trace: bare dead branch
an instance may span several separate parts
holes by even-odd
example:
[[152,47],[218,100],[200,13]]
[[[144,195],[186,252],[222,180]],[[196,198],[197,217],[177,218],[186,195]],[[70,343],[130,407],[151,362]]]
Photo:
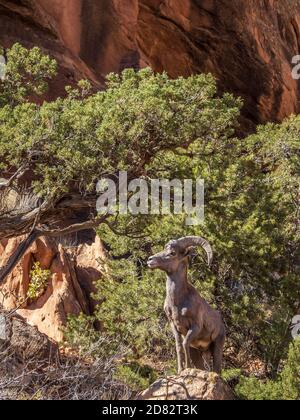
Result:
[[24,175],[28,168],[27,164],[22,166],[11,176],[11,178],[10,179],[1,181],[0,184],[0,189],[10,188],[15,180],[18,179],[19,179]]

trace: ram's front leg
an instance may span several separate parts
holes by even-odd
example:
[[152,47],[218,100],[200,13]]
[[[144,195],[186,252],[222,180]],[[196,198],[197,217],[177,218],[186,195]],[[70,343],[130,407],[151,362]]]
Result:
[[189,330],[183,342],[183,347],[185,355],[185,366],[187,369],[192,367],[192,364],[190,352],[190,346],[193,341],[197,338],[200,332],[200,328],[199,327],[195,325]]
[[177,330],[174,324],[172,323],[171,322],[171,326],[173,334],[175,338],[176,346],[177,357],[178,369],[178,373],[179,375],[182,371],[184,367],[183,365],[184,359],[184,353],[182,336],[181,335]]

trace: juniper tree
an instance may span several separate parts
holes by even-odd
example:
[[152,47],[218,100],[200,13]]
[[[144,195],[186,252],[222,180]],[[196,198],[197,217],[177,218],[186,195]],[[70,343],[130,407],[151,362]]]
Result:
[[47,81],[55,75],[56,63],[36,48],[29,51],[17,44],[7,54],[8,59],[5,79],[0,82],[0,156],[2,176],[1,191],[0,238],[7,238],[20,235],[28,235],[0,275],[0,282],[7,276],[32,242],[40,235],[57,236],[95,227],[102,223],[108,223],[107,216],[98,217],[96,210],[96,182],[103,177],[117,180],[120,169],[127,171],[129,180],[145,175],[145,168],[159,151],[187,146],[197,139],[207,143],[217,137],[226,137],[232,133],[232,126],[239,112],[240,102],[228,94],[217,98],[215,81],[211,75],[199,75],[171,80],[166,73],[156,74],[148,68],[137,72],[128,68],[120,75],[112,74],[107,77],[105,90],[91,94],[88,82],[80,82],[77,89],[67,88],[67,96],[52,102],[31,102],[32,96],[43,94],[47,86]]

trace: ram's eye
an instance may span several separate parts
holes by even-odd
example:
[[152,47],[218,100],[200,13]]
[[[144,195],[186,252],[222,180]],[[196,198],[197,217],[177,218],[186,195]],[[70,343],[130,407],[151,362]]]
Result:
[[174,251],[173,251],[169,253],[169,256],[176,256],[176,252]]

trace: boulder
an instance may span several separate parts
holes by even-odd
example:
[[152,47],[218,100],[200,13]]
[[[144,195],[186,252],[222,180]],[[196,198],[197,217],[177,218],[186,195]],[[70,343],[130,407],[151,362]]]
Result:
[[234,400],[235,398],[232,390],[217,374],[209,372],[202,371],[195,369],[188,369],[183,371],[180,375],[171,376],[166,378],[159,379],[145,391],[139,395],[139,400]]
[[54,360],[58,353],[58,349],[57,344],[52,341],[45,335],[40,333],[36,327],[28,325],[24,319],[16,315],[12,315],[8,312],[2,311],[0,313],[0,345],[1,353],[6,350],[9,350],[10,355],[15,355],[18,361],[23,363],[33,361],[35,363],[39,361],[45,361]]

